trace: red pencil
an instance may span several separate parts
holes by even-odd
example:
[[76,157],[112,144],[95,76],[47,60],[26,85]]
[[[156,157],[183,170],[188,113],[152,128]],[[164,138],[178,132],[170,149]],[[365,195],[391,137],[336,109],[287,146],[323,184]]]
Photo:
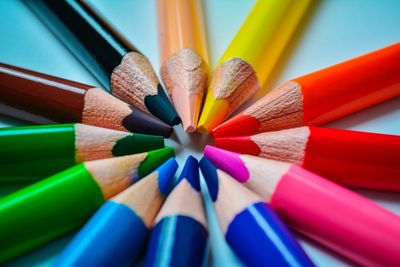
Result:
[[215,137],[216,146],[241,153],[254,155],[266,158],[294,163],[343,185],[353,187],[394,191],[400,191],[400,136],[353,131],[314,127],[302,127],[285,130],[263,133],[251,136],[229,137]]
[[212,130],[213,136],[230,136],[249,135],[262,132],[286,129],[295,127],[320,125],[374,105],[400,95],[400,43],[395,44],[373,52],[309,74],[289,81],[276,88],[271,92],[241,113]]

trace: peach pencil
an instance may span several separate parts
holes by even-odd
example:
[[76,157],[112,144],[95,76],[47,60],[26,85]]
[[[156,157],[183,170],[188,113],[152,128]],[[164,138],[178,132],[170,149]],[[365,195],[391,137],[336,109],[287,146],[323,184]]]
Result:
[[208,52],[206,39],[205,24],[203,14],[203,0],[158,0],[158,19],[160,39],[161,66],[161,76],[164,83],[174,105],[181,118],[185,132],[192,132],[196,130],[197,123],[205,89],[206,89],[208,77]]

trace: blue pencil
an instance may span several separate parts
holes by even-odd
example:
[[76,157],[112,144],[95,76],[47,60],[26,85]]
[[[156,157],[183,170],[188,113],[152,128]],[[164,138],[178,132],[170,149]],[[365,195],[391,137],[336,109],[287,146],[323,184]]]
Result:
[[225,236],[227,242],[247,266],[272,266],[276,267],[283,266],[314,266],[314,265],[288,230],[269,206],[265,203],[256,195],[228,175],[214,166],[204,157],[200,162],[200,167],[205,179],[219,219],[221,229]]
[[153,222],[165,198],[169,193],[173,186],[174,175],[178,166],[175,159],[171,158],[149,175],[105,203],[95,214],[82,229],[62,253],[53,266],[125,266],[132,265],[141,253],[146,243]]
[[153,266],[161,267],[174,266],[172,267],[187,266],[202,266],[202,262],[204,258],[207,238],[208,234],[205,214],[200,191],[200,186],[198,166],[197,160],[191,156],[189,156],[176,186],[167,199],[155,221],[155,225],[152,232],[146,258],[145,266],[149,267]]

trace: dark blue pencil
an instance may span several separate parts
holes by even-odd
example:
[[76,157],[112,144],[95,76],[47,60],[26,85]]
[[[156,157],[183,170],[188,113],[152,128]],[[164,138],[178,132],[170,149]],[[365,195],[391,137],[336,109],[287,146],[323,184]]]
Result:
[[228,243],[247,266],[272,266],[276,267],[283,266],[314,266],[314,265],[297,242],[272,209],[257,196],[227,174],[218,169],[205,158],[200,161],[200,168],[206,180],[209,191],[215,207],[222,231]]
[[208,233],[207,228],[206,219],[201,197],[198,164],[197,160],[191,156],[189,156],[176,186],[167,199],[155,221],[155,225],[152,232],[146,258],[145,266],[164,267],[171,266],[175,267],[186,266],[201,266],[205,255],[205,250]]
[[174,175],[178,166],[175,159],[171,158],[152,173],[113,198],[105,203],[95,214],[81,230],[67,247],[56,261],[55,266],[127,266],[132,264],[142,252],[148,238],[151,226],[165,198],[173,187]]

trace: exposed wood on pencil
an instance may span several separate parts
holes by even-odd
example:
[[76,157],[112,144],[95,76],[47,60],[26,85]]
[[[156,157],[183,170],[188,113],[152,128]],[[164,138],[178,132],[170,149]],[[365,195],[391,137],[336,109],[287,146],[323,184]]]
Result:
[[192,132],[196,130],[197,124],[205,89],[207,85],[208,73],[208,67],[200,56],[194,51],[190,49],[182,49],[174,54],[163,63],[161,70],[161,74],[163,81],[176,108],[181,117],[183,126],[186,132]]

